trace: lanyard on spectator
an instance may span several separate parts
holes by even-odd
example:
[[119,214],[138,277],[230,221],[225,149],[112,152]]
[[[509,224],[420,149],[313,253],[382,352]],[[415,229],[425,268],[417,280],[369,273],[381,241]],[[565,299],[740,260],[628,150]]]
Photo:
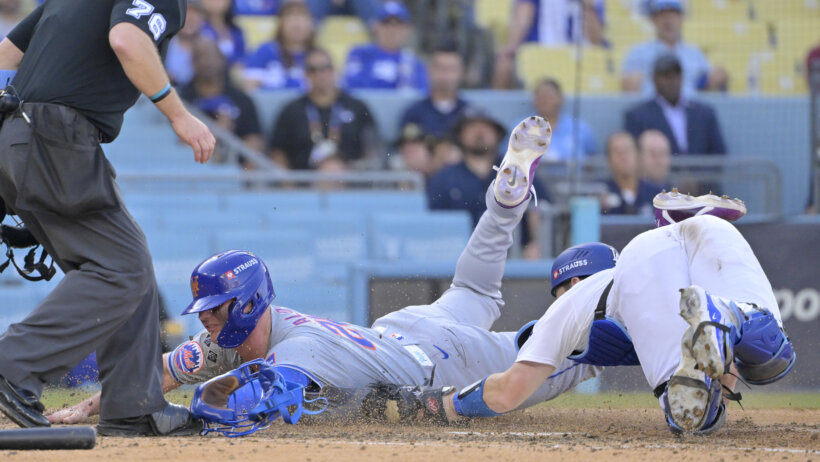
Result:
[[306,106],[306,113],[308,120],[311,139],[315,145],[323,140],[327,139],[338,143],[341,137],[341,111],[342,109],[338,103],[334,103],[332,107],[328,123],[328,133],[326,138],[323,133],[321,119],[318,108],[312,103],[308,102]]

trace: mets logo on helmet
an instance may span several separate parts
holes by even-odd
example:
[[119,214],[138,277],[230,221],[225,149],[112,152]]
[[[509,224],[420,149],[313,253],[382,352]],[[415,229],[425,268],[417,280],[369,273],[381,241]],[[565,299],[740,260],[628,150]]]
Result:
[[190,341],[181,346],[175,353],[175,362],[178,369],[186,374],[193,374],[200,371],[204,365],[203,356],[203,350],[200,344],[195,341]]
[[193,297],[196,298],[198,297],[198,293],[200,289],[199,287],[198,278],[198,274],[197,276],[193,276],[191,280],[191,289]]

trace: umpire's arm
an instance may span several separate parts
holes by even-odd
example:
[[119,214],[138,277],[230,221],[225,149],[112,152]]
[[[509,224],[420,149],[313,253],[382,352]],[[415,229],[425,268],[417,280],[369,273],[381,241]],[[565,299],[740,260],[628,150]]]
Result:
[[43,5],[40,5],[9,32],[8,36],[0,42],[0,70],[17,70],[24,53],[27,48],[36,26],[42,14],[43,9]]
[[[130,81],[144,94],[151,95],[161,93],[169,81],[156,46],[150,36],[137,26],[129,22],[120,22],[112,27],[109,32],[109,42]],[[212,155],[215,145],[215,140],[209,129],[199,120],[187,111],[177,93],[171,89],[170,93],[156,104],[157,108],[168,118],[178,136],[194,150],[195,160],[201,163],[206,163]]]

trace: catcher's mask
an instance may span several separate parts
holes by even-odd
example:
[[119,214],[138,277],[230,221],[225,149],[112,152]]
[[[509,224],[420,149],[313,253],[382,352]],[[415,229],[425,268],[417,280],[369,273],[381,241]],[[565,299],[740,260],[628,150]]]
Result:
[[[303,414],[310,415],[318,414],[326,410],[327,402],[326,398],[304,399],[304,385],[286,381],[273,366],[260,358],[243,364],[239,368],[214,378],[198,386],[194,394],[191,405],[192,416],[203,420],[204,426],[201,435],[216,432],[228,437],[235,437],[247,435],[268,427],[281,416],[287,424],[296,424]],[[321,401],[324,405],[319,410],[306,410],[302,405]]]
[[[0,265],[0,274],[11,264],[23,278],[30,281],[50,280],[56,273],[53,258],[49,266],[45,264],[48,253],[39,243],[24,225],[11,226],[3,224],[0,227],[0,240],[7,248],[5,254],[7,260]],[[32,247],[24,258],[24,263],[22,269],[14,258],[13,248],[19,249]],[[5,202],[0,197],[0,222],[4,221],[6,214]],[[41,251],[40,258],[35,258],[38,247]]]

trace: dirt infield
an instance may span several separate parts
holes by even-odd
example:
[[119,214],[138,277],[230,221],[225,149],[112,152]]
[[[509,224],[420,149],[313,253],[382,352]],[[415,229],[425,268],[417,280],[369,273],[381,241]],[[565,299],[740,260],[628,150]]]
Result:
[[[390,462],[407,461],[450,462],[549,460],[690,460],[694,461],[775,460],[820,461],[820,409],[761,409],[741,410],[735,406],[731,409],[727,426],[716,435],[705,437],[675,437],[667,431],[660,410],[651,407],[623,409],[601,407],[582,409],[542,406],[492,420],[476,421],[465,427],[430,428],[414,426],[303,424],[291,426],[279,422],[268,429],[249,437],[230,439],[219,436],[180,438],[98,438],[97,448],[91,451],[0,451],[0,461],[35,460],[39,461],[76,460],[128,462],[133,461],[215,460],[222,461],[307,461],[312,462],[345,460]],[[12,428],[10,421],[1,421],[0,427]]]

